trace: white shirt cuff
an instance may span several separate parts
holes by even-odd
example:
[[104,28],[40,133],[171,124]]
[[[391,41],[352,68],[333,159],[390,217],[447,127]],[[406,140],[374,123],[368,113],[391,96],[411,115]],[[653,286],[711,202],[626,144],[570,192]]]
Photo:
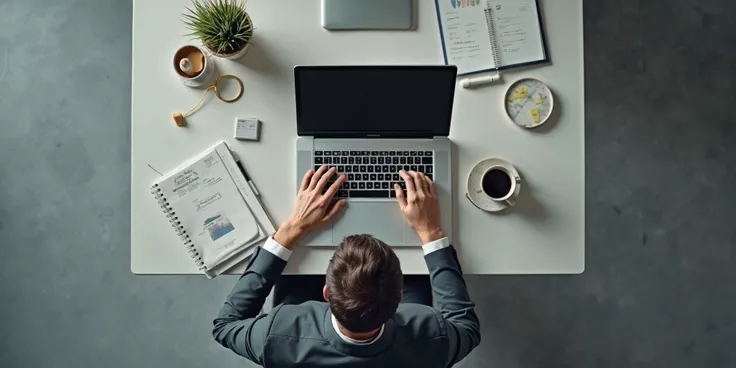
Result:
[[263,250],[267,251],[285,261],[288,261],[292,253],[292,251],[283,246],[274,240],[273,237],[269,237],[262,246]]
[[422,246],[423,251],[425,256],[431,253],[447,247],[450,246],[449,238],[445,237],[428,243]]

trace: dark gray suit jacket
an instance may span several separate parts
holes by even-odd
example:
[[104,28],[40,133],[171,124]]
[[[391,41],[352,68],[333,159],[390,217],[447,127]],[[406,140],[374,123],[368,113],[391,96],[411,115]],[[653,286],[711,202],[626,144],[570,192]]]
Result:
[[219,343],[246,358],[265,367],[319,367],[323,366],[346,367],[449,367],[463,359],[480,341],[479,321],[474,311],[474,303],[470,300],[454,248],[450,246],[425,255],[437,309],[418,304],[401,304],[393,317],[385,323],[384,334],[370,345],[355,345],[344,341],[333,328],[329,306],[326,302],[309,302],[298,305],[283,305],[276,307],[268,314],[259,314],[265,300],[286,264],[284,260],[260,248],[256,250],[244,275],[239,279],[214,322],[213,336]]

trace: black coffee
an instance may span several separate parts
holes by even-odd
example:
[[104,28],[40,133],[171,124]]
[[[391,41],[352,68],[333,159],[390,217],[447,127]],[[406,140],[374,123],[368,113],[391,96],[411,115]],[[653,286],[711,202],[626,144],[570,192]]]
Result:
[[494,169],[485,173],[482,179],[482,188],[485,193],[492,198],[502,198],[510,192],[512,185],[511,177],[505,172],[499,169]]

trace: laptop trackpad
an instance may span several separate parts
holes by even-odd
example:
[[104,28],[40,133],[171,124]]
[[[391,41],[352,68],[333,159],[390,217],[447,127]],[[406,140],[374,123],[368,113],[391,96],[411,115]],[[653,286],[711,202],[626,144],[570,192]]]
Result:
[[356,234],[370,234],[389,245],[402,245],[406,243],[405,236],[405,231],[406,225],[398,207],[398,204],[394,202],[374,203],[366,202],[351,202],[345,209],[345,215],[333,226],[333,243],[338,244],[342,241],[344,237]]

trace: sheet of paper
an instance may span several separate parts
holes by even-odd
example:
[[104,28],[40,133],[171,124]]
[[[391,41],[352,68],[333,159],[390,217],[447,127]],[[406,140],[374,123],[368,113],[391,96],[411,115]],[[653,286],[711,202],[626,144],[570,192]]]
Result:
[[494,68],[495,64],[492,52],[489,33],[485,15],[485,1],[477,0],[436,0],[438,13],[441,25],[447,63],[458,67],[458,73],[461,74]]
[[258,228],[254,218],[226,169],[217,151],[212,151],[159,183],[159,187],[180,224],[194,244],[207,267],[211,268],[238,251],[243,244],[248,242],[258,235]]
[[494,35],[499,48],[500,58],[499,62],[500,66],[512,65],[543,60],[545,58],[537,6],[535,0],[488,0],[488,6],[493,17]]

